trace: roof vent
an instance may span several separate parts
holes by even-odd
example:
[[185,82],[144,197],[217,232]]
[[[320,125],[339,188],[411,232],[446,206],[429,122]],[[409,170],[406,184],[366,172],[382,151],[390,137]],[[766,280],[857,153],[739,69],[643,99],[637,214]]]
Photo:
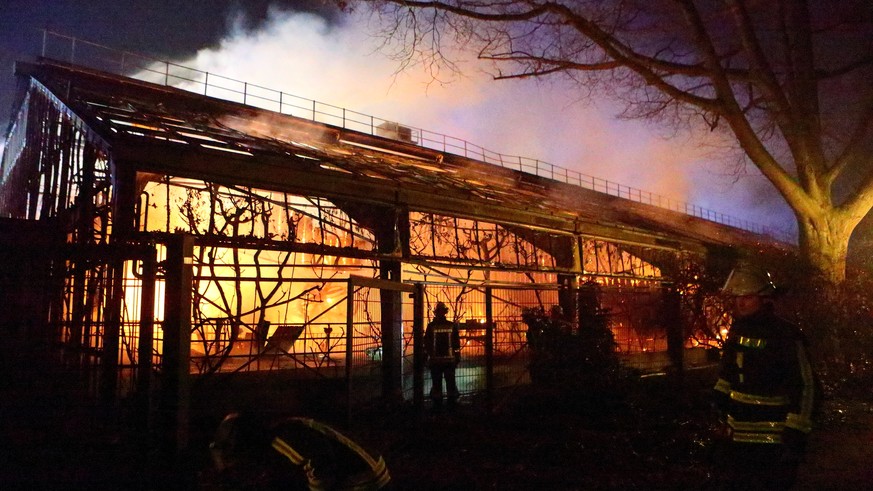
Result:
[[412,129],[395,122],[386,121],[376,127],[375,134],[378,136],[411,143],[415,143],[412,134]]

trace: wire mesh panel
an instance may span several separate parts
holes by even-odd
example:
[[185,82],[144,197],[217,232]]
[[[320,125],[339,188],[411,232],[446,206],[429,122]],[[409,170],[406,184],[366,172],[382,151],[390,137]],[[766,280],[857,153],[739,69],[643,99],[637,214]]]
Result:
[[[388,392],[394,393],[397,389],[405,396],[411,397],[413,383],[413,357],[412,335],[415,319],[413,287],[395,282],[357,277],[350,277],[349,295],[352,305],[348,319],[350,336],[347,354],[348,364],[347,375],[349,410],[356,409],[367,405]],[[386,350],[386,343],[390,343]]]
[[548,312],[551,307],[558,304],[558,290],[556,285],[550,288],[502,288],[493,290],[494,353],[495,359],[493,376],[495,388],[524,384],[530,381],[528,372],[529,354],[527,342],[527,326],[521,316],[526,309],[541,309]]
[[[457,384],[462,397],[492,389],[528,383],[527,365],[528,361],[526,326],[522,319],[522,314],[526,308],[547,308],[558,303],[557,285],[510,288],[491,288],[481,285],[476,286],[444,284],[429,284],[426,289],[425,304],[426,312],[431,315],[435,304],[441,301],[450,308],[448,318],[458,324],[461,341],[461,359],[456,371]],[[424,391],[428,393],[432,386],[430,374],[425,372]],[[490,330],[491,352],[488,352],[488,337]],[[489,311],[491,315],[491,330],[487,324]],[[490,379],[492,386],[487,387]]]
[[203,375],[215,372],[265,371],[293,369],[301,369],[311,375],[327,377],[341,376],[345,364],[346,340],[346,281],[314,278],[289,280],[276,276],[270,278],[234,276],[229,265],[226,272],[213,265],[210,269],[211,274],[198,275],[195,280],[194,303],[191,340],[191,369],[193,373]]
[[[102,248],[83,254],[71,254],[75,258],[67,260],[59,306],[52,316],[57,324],[58,341],[64,349],[64,363],[70,368],[80,371],[88,397],[105,396],[121,399],[132,394],[137,387],[138,377],[147,377],[152,366],[159,366],[162,337],[157,331],[163,315],[154,294],[156,285],[153,272],[148,276],[149,294],[143,297],[146,278],[143,274],[141,260],[121,259],[137,252]],[[147,361],[143,359],[144,353],[152,355]],[[143,326],[148,330],[144,339]]]
[[[426,319],[425,324],[433,319],[433,311],[437,302],[443,302],[449,309],[447,319],[458,324],[461,341],[461,359],[455,371],[457,384],[461,397],[485,390],[485,369],[481,327],[485,319],[485,298],[483,290],[475,287],[452,285],[428,285],[424,301]],[[433,383],[429,371],[425,371],[423,387],[425,394],[430,393]]]
[[380,289],[375,288],[351,285],[353,307],[350,319],[350,335],[347,355],[350,360],[348,387],[349,392],[349,405],[356,407],[373,400],[381,395],[382,385],[381,370],[383,359],[382,330],[382,314]]
[[601,288],[601,305],[608,318],[609,326],[613,333],[617,348],[625,365],[646,372],[659,371],[671,363],[668,354],[668,339],[665,297],[659,283],[631,285],[615,284]]
[[106,313],[111,284],[108,264],[102,264],[87,266],[83,264],[74,266],[70,264],[71,273],[65,276],[63,309],[60,325],[59,340],[64,349],[64,365],[81,372],[86,393],[92,397],[96,397],[99,385],[99,368],[101,364],[101,353],[103,349]]

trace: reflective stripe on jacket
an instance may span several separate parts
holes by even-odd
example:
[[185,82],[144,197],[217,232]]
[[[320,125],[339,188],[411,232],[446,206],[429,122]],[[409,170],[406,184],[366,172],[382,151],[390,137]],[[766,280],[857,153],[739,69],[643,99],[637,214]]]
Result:
[[424,338],[424,346],[430,362],[437,362],[454,363],[456,356],[460,351],[460,338],[457,324],[451,322],[444,318],[435,318],[427,327]]

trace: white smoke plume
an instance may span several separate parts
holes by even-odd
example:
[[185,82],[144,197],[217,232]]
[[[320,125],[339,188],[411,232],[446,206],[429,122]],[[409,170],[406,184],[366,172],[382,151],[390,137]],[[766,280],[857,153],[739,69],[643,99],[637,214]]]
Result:
[[677,201],[685,202],[768,227],[791,228],[791,217],[784,205],[774,207],[772,199],[756,204],[748,199],[760,195],[762,177],[755,171],[747,178],[718,175],[719,166],[710,162],[714,157],[705,135],[675,135],[667,139],[655,123],[616,120],[617,110],[604,100],[594,104],[574,102],[575,93],[556,84],[539,84],[529,81],[494,81],[471,61],[464,63],[462,76],[447,84],[435,83],[429,75],[414,67],[397,74],[398,62],[377,51],[379,40],[371,37],[365,19],[353,18],[338,27],[317,16],[272,9],[267,20],[254,30],[243,29],[245,22],[237,22],[218,47],[201,50],[193,59],[178,61],[184,65],[291,94],[468,141],[490,151],[535,159]]

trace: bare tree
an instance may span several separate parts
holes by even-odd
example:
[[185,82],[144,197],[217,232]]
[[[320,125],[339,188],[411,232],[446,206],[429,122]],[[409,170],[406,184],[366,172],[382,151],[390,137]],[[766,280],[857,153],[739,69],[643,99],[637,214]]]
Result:
[[812,1],[796,0],[642,0],[588,1],[458,0],[450,1],[360,0],[342,5],[367,4],[380,17],[383,36],[398,47],[405,63],[422,62],[432,69],[457,68],[447,54],[453,45],[474,46],[480,59],[492,61],[495,79],[565,76],[582,92],[596,91],[620,99],[626,106],[625,115],[643,118],[666,118],[673,123],[703,119],[712,130],[729,132],[738,145],[742,158],[755,165],[790,206],[798,221],[800,253],[828,281],[835,284],[845,280],[848,243],[853,230],[873,205],[873,5],[867,0]]

